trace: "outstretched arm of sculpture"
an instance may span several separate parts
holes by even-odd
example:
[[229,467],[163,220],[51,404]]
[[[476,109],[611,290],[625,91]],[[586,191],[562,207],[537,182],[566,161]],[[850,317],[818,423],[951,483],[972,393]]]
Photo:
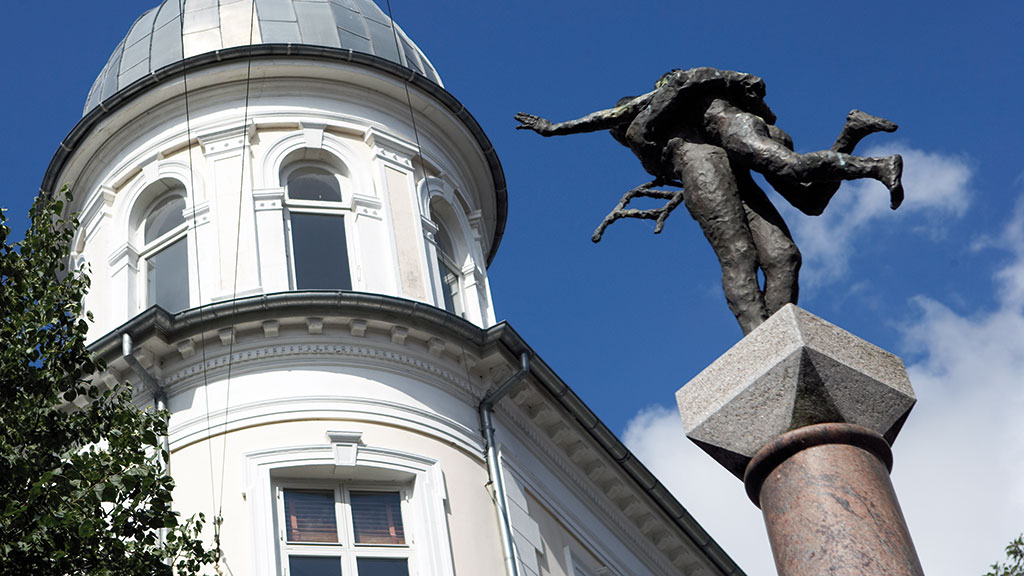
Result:
[[613,108],[594,112],[578,119],[557,123],[553,123],[541,117],[521,112],[516,114],[515,119],[521,123],[515,128],[531,130],[545,137],[551,136],[591,132],[609,129],[622,124],[630,122],[649,103],[654,91],[635,98]]

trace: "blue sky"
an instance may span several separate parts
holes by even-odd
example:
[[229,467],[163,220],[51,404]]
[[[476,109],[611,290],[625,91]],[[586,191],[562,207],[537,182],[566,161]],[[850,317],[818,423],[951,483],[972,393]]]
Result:
[[[888,211],[886,190],[871,184],[845,185],[824,217],[815,219],[785,212],[804,256],[801,306],[906,359],[920,401],[895,446],[894,480],[928,574],[981,574],[1024,525],[1024,489],[1013,481],[1024,476],[1024,427],[1017,422],[1024,400],[1019,383],[1024,372],[1024,233],[1021,97],[1024,92],[1024,4],[981,0],[946,9],[933,2],[742,2],[562,1],[476,2],[391,0],[395,18],[431,59],[451,92],[474,114],[494,143],[506,171],[510,200],[507,232],[489,273],[497,314],[511,323],[612,429],[617,431],[750,574],[773,573],[758,513],[744,498],[741,484],[684,441],[672,407],[674,392],[742,336],[722,298],[718,266],[698,227],[682,209],[673,214],[659,237],[648,222],[626,220],[614,224],[596,246],[589,236],[625,190],[648,180],[630,153],[602,133],[547,139],[514,130],[513,114],[521,110],[563,121],[611,105],[621,96],[642,93],[667,69],[712,66],[758,74],[767,81],[769,102],[801,152],[828,148],[851,107],[888,117],[902,125],[898,133],[870,137],[861,151],[902,152],[907,160],[907,201],[897,213]],[[4,132],[0,161],[7,179],[0,196],[16,230],[24,230],[27,210],[56,146],[78,120],[89,86],[130,24],[156,0],[85,1],[10,3],[0,26],[8,48],[2,56]]]

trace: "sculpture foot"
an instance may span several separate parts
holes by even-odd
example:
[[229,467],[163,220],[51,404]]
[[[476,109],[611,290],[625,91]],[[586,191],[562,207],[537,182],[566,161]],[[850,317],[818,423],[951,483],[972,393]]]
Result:
[[846,127],[848,132],[855,134],[861,137],[877,132],[894,132],[898,129],[898,125],[886,119],[868,114],[862,111],[854,109],[848,115],[846,121]]
[[904,191],[902,183],[903,159],[898,153],[887,158],[883,170],[883,175],[881,180],[890,191],[891,203],[891,209],[895,210],[900,206],[904,198]]

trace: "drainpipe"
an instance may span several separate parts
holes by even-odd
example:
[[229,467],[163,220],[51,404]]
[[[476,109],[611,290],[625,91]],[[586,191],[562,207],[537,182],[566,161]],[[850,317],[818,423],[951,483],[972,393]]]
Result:
[[[129,333],[123,333],[122,338],[122,357],[128,364],[143,383],[149,392],[153,394],[157,411],[167,411],[167,397],[165,389],[159,383],[142,365],[134,354],[133,349],[133,341]],[[161,438],[161,447],[167,455],[167,459],[165,463],[165,472],[170,475],[170,463],[169,458],[170,452],[168,435],[164,434]]]
[[521,368],[504,383],[487,395],[478,407],[481,430],[485,441],[485,457],[488,469],[489,483],[493,486],[495,502],[499,523],[499,529],[502,542],[506,572],[506,576],[519,576],[518,566],[515,557],[513,537],[506,497],[494,435],[492,416],[493,407],[515,385],[522,381],[530,372],[529,354],[525,352],[520,356]]
[[[167,397],[165,389],[159,383],[145,368],[134,355],[132,337],[126,332],[122,336],[122,358],[126,361],[148,390],[153,394],[156,410],[163,412],[167,409]],[[167,433],[161,436],[161,446],[166,458],[164,462],[164,472],[170,476],[170,456],[169,437]],[[167,528],[159,528],[159,538],[161,543],[166,542]],[[165,419],[165,427],[170,425]]]

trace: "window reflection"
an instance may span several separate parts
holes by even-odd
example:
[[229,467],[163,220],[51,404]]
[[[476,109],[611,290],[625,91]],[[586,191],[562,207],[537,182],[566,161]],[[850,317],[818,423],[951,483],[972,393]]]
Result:
[[357,561],[357,569],[360,576],[409,576],[408,561],[404,559],[378,558],[359,558]]
[[320,167],[307,166],[296,169],[289,174],[288,181],[288,194],[291,199],[330,202],[341,202],[342,198],[340,186],[337,177],[332,173]]
[[178,312],[189,307],[188,269],[187,262],[187,238],[182,237],[161,250],[148,257],[146,261],[147,277],[147,301],[150,306],[158,305],[170,312]]
[[337,170],[325,164],[303,162],[297,166],[293,165],[282,171],[287,189],[291,257],[294,288],[298,290],[352,290],[352,282],[348,255],[341,181]]
[[460,294],[460,284],[459,280],[460,272],[455,256],[452,239],[443,222],[435,220],[437,228],[436,238],[438,267],[441,283],[443,301],[445,309],[454,314],[463,316],[463,309]]
[[144,242],[148,244],[185,223],[184,215],[185,201],[182,196],[172,196],[160,202],[149,214],[146,219],[144,234]]
[[291,213],[291,222],[293,261],[295,275],[296,289],[332,289],[351,290],[352,286],[348,260],[344,217],[339,215]]
[[162,195],[147,212],[141,223],[142,248],[140,255],[145,273],[145,307],[158,305],[173,314],[190,307],[187,228],[184,212],[186,205],[184,188],[176,182],[169,185],[165,180],[153,185],[167,187],[171,191]]
[[341,576],[341,562],[339,557],[293,556],[288,557],[289,571],[289,576]]

